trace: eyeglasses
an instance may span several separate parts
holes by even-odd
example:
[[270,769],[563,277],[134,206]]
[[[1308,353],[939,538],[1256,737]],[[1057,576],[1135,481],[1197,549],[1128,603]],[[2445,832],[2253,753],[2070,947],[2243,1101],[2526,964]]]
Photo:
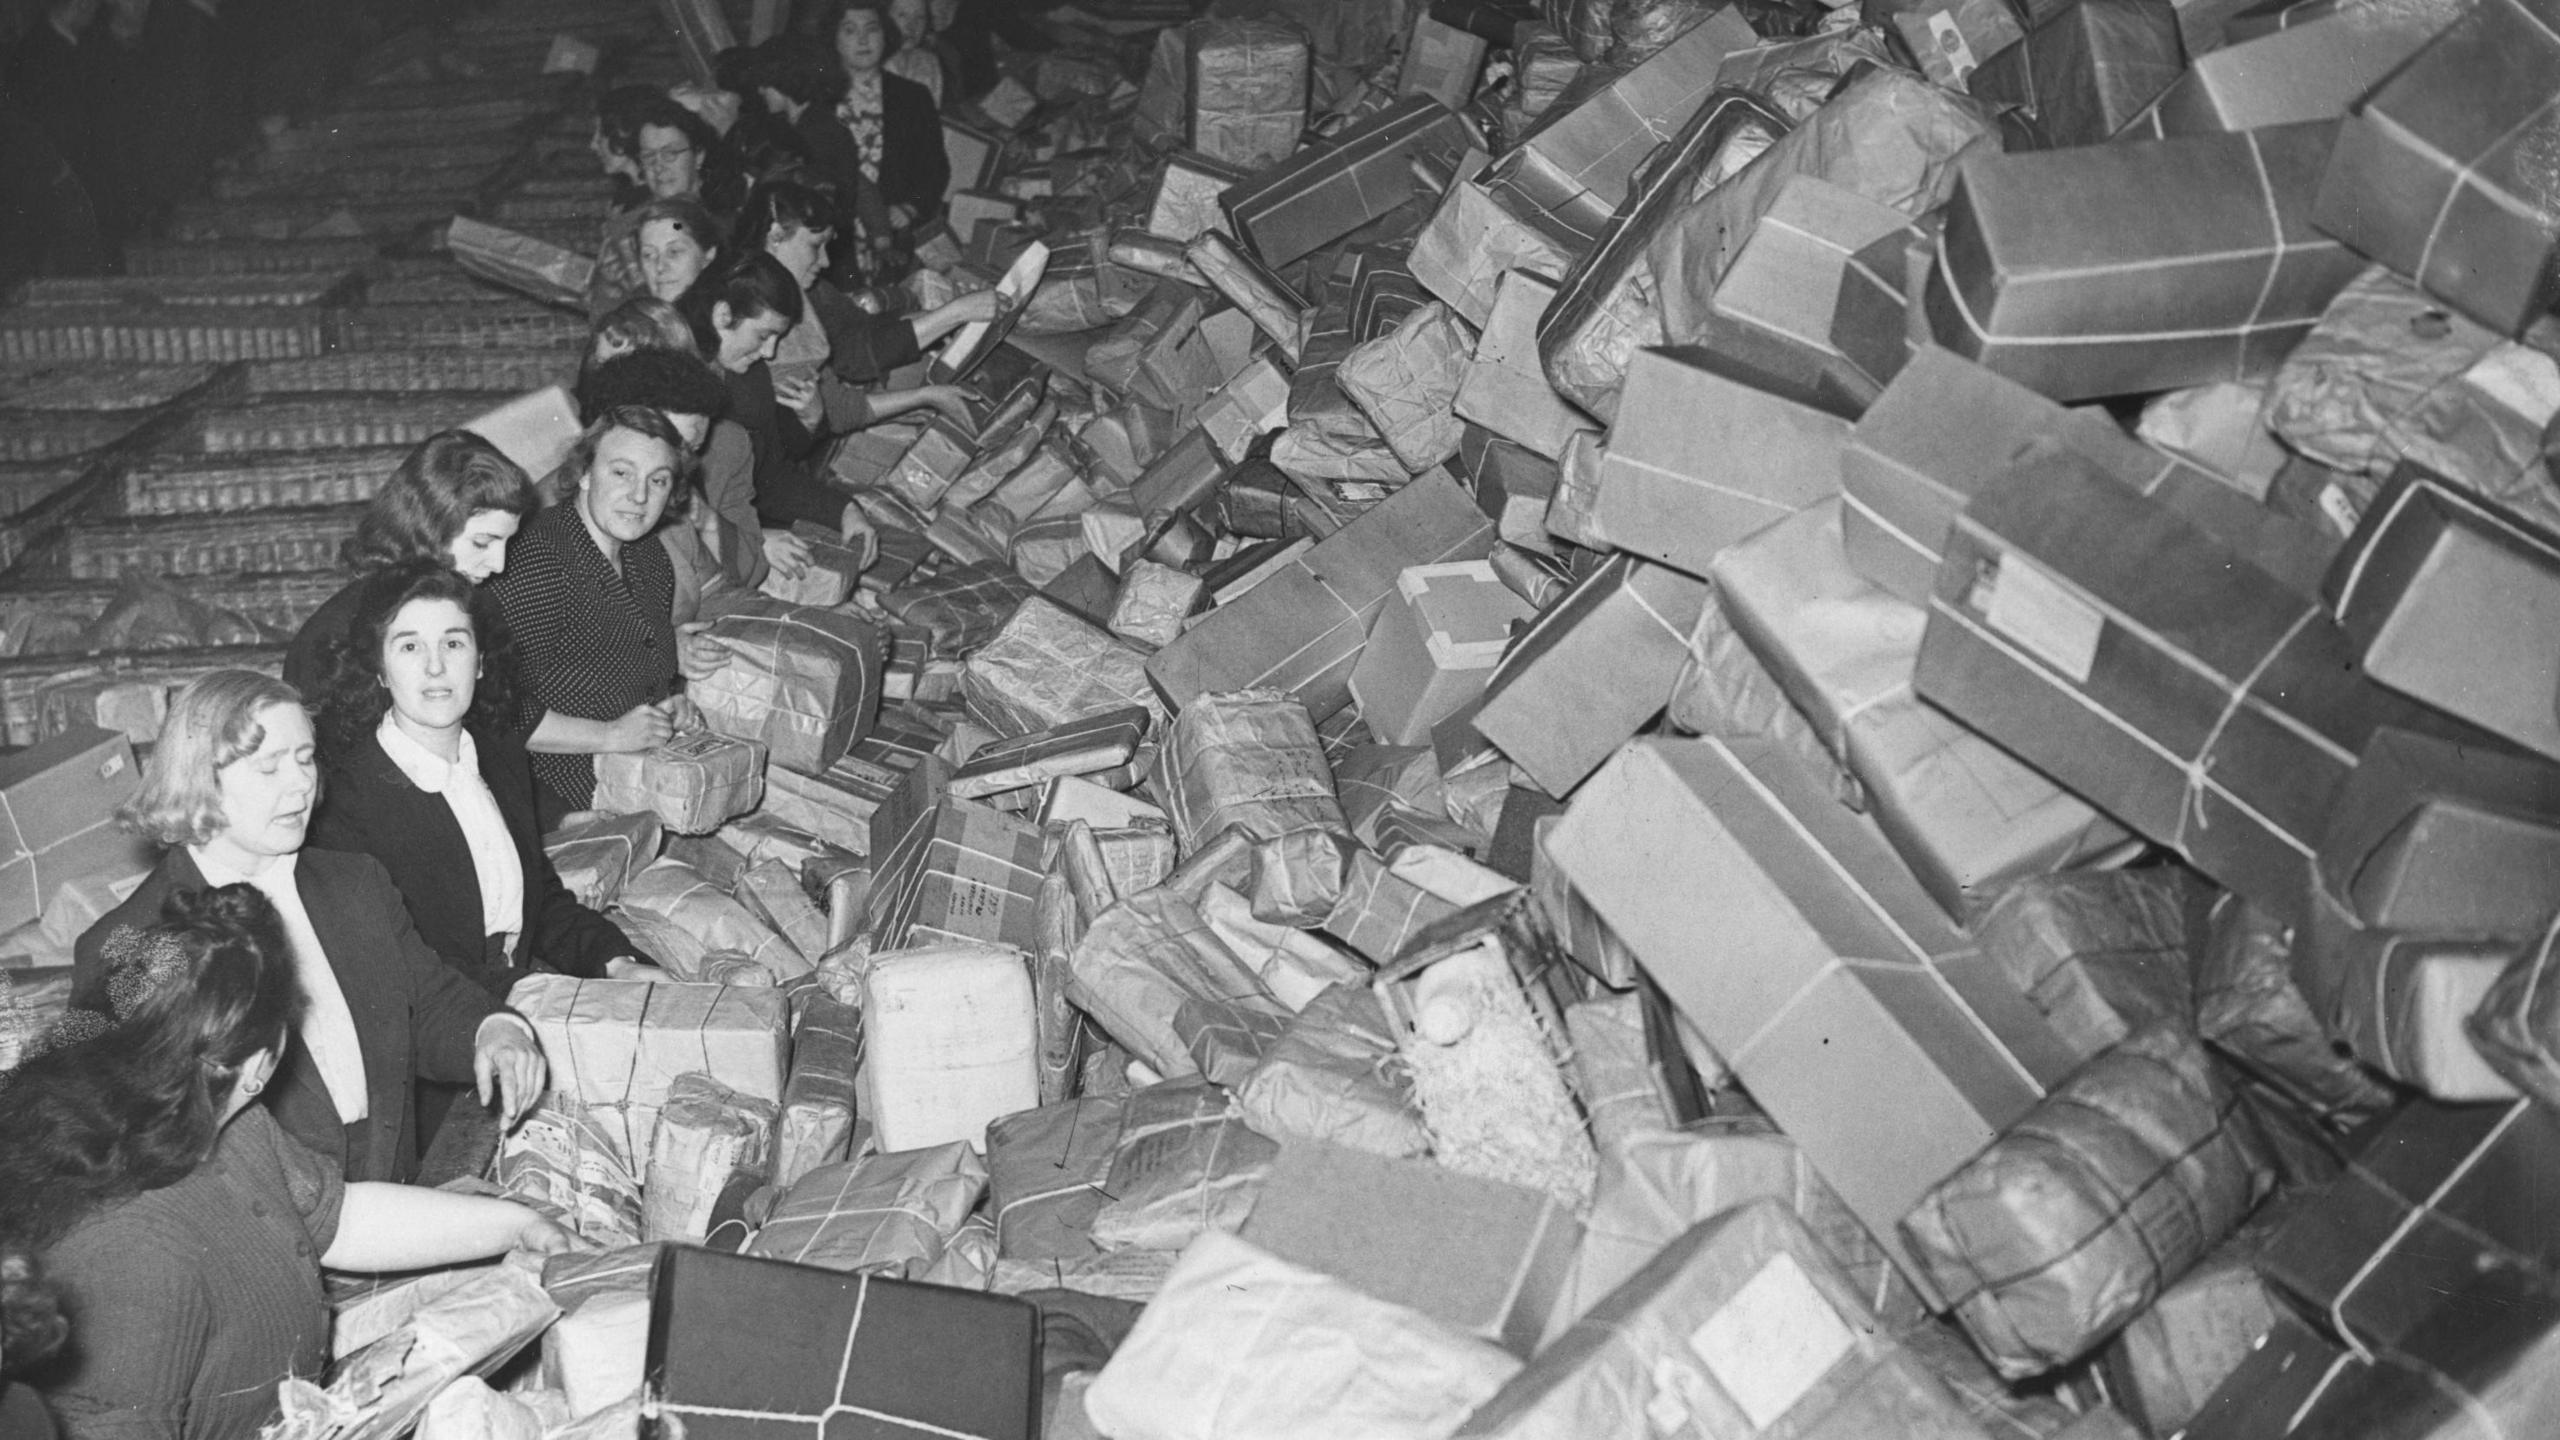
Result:
[[668,164],[687,158],[694,154],[694,148],[688,143],[640,150],[639,160],[645,164]]

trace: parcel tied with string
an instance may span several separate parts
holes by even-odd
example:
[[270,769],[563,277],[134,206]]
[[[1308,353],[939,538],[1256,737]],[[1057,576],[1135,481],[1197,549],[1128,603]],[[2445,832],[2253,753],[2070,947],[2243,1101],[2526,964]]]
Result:
[[1272,840],[1288,832],[1311,827],[1338,832],[1347,830],[1324,749],[1305,705],[1285,691],[1243,690],[1198,696],[1185,706],[1168,734],[1157,760],[1156,789],[1163,798],[1186,854],[1196,853],[1225,831],[1236,828],[1253,840]]
[[807,774],[821,773],[871,728],[880,707],[884,649],[878,630],[861,616],[758,597],[743,602],[711,623],[707,634],[728,652],[729,661],[704,679],[691,682],[686,690],[716,732],[765,744],[772,763]]
[[555,1097],[601,1121],[624,1171],[636,1175],[646,1171],[659,1111],[680,1074],[702,1073],[745,1095],[778,1105],[783,1094],[788,1046],[788,1005],[779,990],[534,975],[519,981],[508,995],[511,1008],[531,1023],[542,1044]]

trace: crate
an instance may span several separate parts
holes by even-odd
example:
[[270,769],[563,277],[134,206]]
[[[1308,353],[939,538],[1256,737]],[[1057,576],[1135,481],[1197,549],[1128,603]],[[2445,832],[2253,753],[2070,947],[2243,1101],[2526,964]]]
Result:
[[0,312],[0,362],[69,361],[179,363],[223,362],[316,355],[329,348],[328,315],[313,307],[214,306],[198,307],[81,306],[61,305]]
[[579,357],[556,348],[492,349],[455,348],[411,351],[348,351],[313,358],[251,363],[241,376],[244,392],[254,397],[329,392],[377,392],[408,393],[442,390],[526,391],[573,381]]
[[529,307],[393,305],[367,307],[348,316],[344,348],[360,350],[381,350],[420,347],[556,348],[574,353],[583,349],[590,335],[585,317]]
[[343,269],[373,260],[381,248],[380,240],[368,237],[287,240],[133,241],[125,247],[128,276],[233,275],[285,274],[299,271]]
[[131,412],[31,412],[0,410],[0,461],[30,462],[56,460],[86,454],[126,437],[149,417]]
[[316,399],[259,400],[204,411],[197,419],[201,450],[209,455],[264,451],[298,451],[414,445],[439,432],[452,429],[514,397],[511,392],[461,391],[420,394],[368,394]]
[[327,571],[339,568],[342,548],[365,509],[360,504],[322,508],[244,513],[85,518],[63,527],[63,572],[72,579],[111,580],[135,568],[173,576]]
[[218,367],[209,363],[163,365],[136,363],[110,364],[71,364],[39,362],[0,370],[0,408],[13,410],[119,412],[146,410],[197,393],[215,377]]
[[121,513],[132,516],[199,514],[358,504],[368,501],[414,447],[405,445],[333,451],[320,455],[255,455],[236,457],[154,460],[123,471],[115,497]]

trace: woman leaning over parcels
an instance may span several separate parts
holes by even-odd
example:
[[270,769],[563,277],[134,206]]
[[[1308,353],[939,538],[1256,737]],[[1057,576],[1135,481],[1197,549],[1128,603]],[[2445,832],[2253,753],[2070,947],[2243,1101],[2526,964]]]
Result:
[[[413,559],[436,558],[476,583],[504,570],[511,540],[541,506],[527,474],[488,441],[467,430],[448,430],[421,441],[377,491],[346,548],[346,563],[361,572]],[[283,670],[285,681],[306,694],[317,694],[330,675],[329,653],[348,628],[362,578],[342,588],[313,612],[289,644]]]
[[178,691],[125,819],[170,848],[137,890],[76,941],[73,1006],[107,1009],[111,936],[153,923],[172,893],[245,882],[275,903],[305,1006],[268,1100],[282,1128],[358,1181],[413,1178],[419,1153],[413,1098],[418,1080],[474,1086],[482,1103],[498,1100],[503,1123],[511,1125],[536,1102],[546,1079],[545,1061],[529,1025],[444,962],[411,924],[405,902],[379,863],[368,856],[304,847],[320,784],[312,728],[298,692],[276,679],[241,669],[204,674]]
[[672,618],[674,575],[667,549],[652,539],[674,499],[689,488],[693,460],[680,433],[662,411],[619,405],[597,416],[582,435],[567,465],[575,488],[521,531],[509,568],[490,585],[518,654],[519,714],[544,713],[530,740],[540,829],[548,833],[570,812],[589,808],[594,788],[594,754],[643,752],[665,742],[691,710],[678,693],[678,680],[708,676],[726,662],[726,651],[688,625],[681,633]]
[[577,901],[562,885],[542,846],[527,753],[505,724],[513,716],[512,659],[493,598],[433,561],[410,561],[366,578],[320,712],[325,787],[312,835],[316,846],[371,856],[384,865],[419,933],[445,960],[499,999],[535,968],[585,978],[652,978],[657,974],[616,926]]
[[74,1340],[35,1376],[72,1439],[250,1440],[276,1415],[279,1382],[288,1374],[318,1379],[330,1355],[320,1268],[388,1273],[477,1260],[517,1247],[551,1253],[575,1247],[568,1233],[517,1203],[341,1175],[337,1165],[304,1144],[278,1112],[323,999],[303,993],[307,966],[290,920],[255,883],[163,890],[149,913],[112,921],[96,947],[93,1007],[66,1015],[50,1045],[0,1084],[0,1234],[39,1250],[70,1311]]

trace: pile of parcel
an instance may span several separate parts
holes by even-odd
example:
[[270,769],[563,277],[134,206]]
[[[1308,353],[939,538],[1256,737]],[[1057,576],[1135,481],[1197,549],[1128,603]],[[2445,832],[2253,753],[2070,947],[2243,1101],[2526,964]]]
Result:
[[2543,318],[2560,284],[2560,5],[1933,1],[1832,11],[1568,2],[1545,15],[1291,1],[1165,29],[1072,9],[952,135],[959,221],[923,286],[1010,285],[1010,334],[964,340],[983,420],[868,431],[833,460],[881,542],[713,629],[737,658],[696,696],[712,729],[602,769],[598,816],[557,840],[562,871],[688,984],[530,979],[513,996],[550,1051],[554,1087],[492,1174],[606,1248],[547,1268],[541,1375],[514,1392],[448,1388],[429,1412],[679,1416],[695,1440],[831,1422],[958,1436],[1261,1437],[2435,1437],[2552,1434],[2560,1415],[2560,497],[2544,458],[2560,384]]

